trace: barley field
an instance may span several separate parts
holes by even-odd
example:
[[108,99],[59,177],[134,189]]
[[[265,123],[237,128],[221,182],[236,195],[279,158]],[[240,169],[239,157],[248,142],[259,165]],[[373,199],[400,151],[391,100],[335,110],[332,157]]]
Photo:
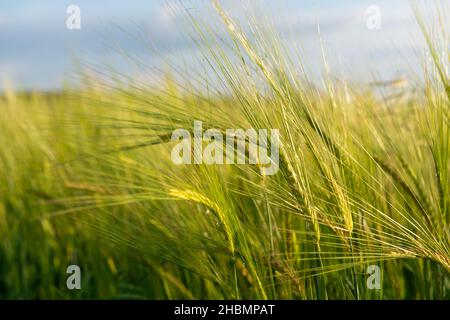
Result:
[[[423,61],[421,79],[401,79],[388,83],[356,84],[324,74],[321,86],[309,79],[300,58],[285,48],[275,33],[255,27],[250,35],[216,0],[211,3],[228,37],[221,46],[209,44],[214,30],[192,18],[192,26],[202,52],[201,62],[208,71],[188,72],[175,60],[156,85],[119,73],[109,66],[79,70],[83,86],[49,93],[36,91],[24,92],[5,89],[0,101],[0,299],[450,299],[450,84],[448,51],[442,51],[442,41],[448,41],[448,30],[440,22],[437,9],[433,28],[414,11],[430,56]],[[264,175],[264,165],[250,162],[250,141],[241,156],[242,163],[219,164],[195,163],[175,165],[171,156],[174,149],[173,131],[182,128],[193,135],[194,121],[202,121],[202,132],[213,128],[221,134],[232,128],[280,130],[276,173]],[[67,290],[67,268],[72,264],[81,268],[81,290]],[[222,152],[231,143],[215,139],[215,153]],[[388,96],[378,93],[380,86],[403,94]],[[199,140],[204,149],[213,139],[204,136]],[[270,135],[263,147],[268,149],[276,143]],[[144,72],[146,65],[133,60]]]

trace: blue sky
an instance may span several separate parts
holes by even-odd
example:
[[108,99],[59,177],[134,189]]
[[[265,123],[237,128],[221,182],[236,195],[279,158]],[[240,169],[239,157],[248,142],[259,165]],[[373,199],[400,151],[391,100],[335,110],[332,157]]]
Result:
[[[158,58],[126,32],[134,35],[141,25],[146,27],[148,38],[160,54],[170,56],[180,55],[193,56],[199,53],[182,35],[186,27],[186,16],[180,2],[194,15],[207,19],[215,19],[206,0],[169,1],[161,0],[73,0],[69,1],[31,0],[2,1],[0,3],[0,90],[7,79],[15,89],[51,90],[60,88],[65,81],[72,81],[75,60],[87,60],[95,64],[110,63],[128,72],[126,65],[114,54],[111,46],[118,45],[130,53],[145,57],[152,63],[157,63]],[[343,74],[351,78],[368,80],[375,74],[385,79],[408,74],[418,65],[417,51],[423,49],[423,42],[415,25],[408,0],[344,0],[300,1],[250,0],[243,6],[242,1],[234,0],[221,1],[233,17],[243,19],[245,11],[256,6],[268,15],[283,38],[290,43],[302,46],[306,63],[317,73],[321,68],[317,23],[321,26],[321,32],[327,48],[333,73]],[[67,30],[66,25],[66,9],[71,3],[81,8],[81,30]],[[381,10],[381,30],[370,30],[366,27],[367,7],[377,5]]]

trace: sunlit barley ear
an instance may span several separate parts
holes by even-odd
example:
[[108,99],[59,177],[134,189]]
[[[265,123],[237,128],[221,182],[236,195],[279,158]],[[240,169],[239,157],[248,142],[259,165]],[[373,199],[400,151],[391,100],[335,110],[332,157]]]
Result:
[[376,5],[370,5],[366,10],[366,25],[369,30],[377,30],[381,29],[381,22],[382,16],[380,7]]
[[72,30],[80,30],[81,28],[81,10],[79,6],[77,5],[69,5],[66,10],[66,13],[69,15],[66,20],[66,25],[67,29]]
[[[36,93],[32,100],[11,90],[0,100],[0,299],[5,291],[9,296],[56,298],[156,298],[157,299],[445,299],[450,286],[450,178],[448,168],[450,151],[449,81],[442,59],[448,58],[434,43],[434,32],[428,36],[430,62],[438,75],[427,74],[424,89],[408,78],[355,84],[328,79],[323,88],[302,78],[301,59],[286,50],[264,28],[244,28],[214,0],[224,30],[199,23],[202,71],[183,70],[180,64],[154,88],[146,79],[124,78],[118,74],[91,72],[78,99],[62,92],[56,95]],[[375,5],[367,8],[367,29],[381,29],[381,9]],[[80,7],[74,6],[68,12],[67,29],[76,30],[81,27]],[[411,88],[419,92],[405,103],[384,93],[403,92]],[[209,34],[220,34],[221,42],[208,43]],[[135,61],[139,68],[152,74],[153,68]],[[79,256],[84,264],[65,267]],[[360,31],[365,32],[366,16],[360,20]],[[34,124],[48,123],[42,132]],[[209,79],[209,66],[217,77]],[[60,166],[59,161],[77,159]],[[382,99],[374,95],[383,90]]]

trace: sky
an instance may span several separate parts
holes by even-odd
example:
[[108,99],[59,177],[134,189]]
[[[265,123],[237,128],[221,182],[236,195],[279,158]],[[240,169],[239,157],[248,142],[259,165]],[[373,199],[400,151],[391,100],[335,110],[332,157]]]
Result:
[[[79,61],[94,64],[109,64],[124,72],[132,73],[123,56],[117,54],[118,46],[129,54],[143,57],[150,65],[159,64],[161,57],[194,56],[201,54],[185,34],[189,27],[187,13],[213,24],[219,19],[212,10],[207,0],[72,0],[68,1],[44,0],[0,0],[0,91],[7,85],[19,90],[57,90],[67,83],[72,83]],[[425,48],[408,0],[312,0],[308,1],[296,0],[221,0],[224,6],[231,16],[245,23],[247,14],[258,12],[257,18],[270,19],[283,41],[302,48],[303,63],[311,67],[313,73],[320,73],[323,68],[320,57],[320,39],[318,35],[318,25],[330,64],[332,73],[352,79],[369,81],[374,77],[386,80],[416,72],[419,60],[418,55]],[[69,16],[66,11],[69,5],[77,5],[80,9],[81,29],[69,30],[65,24]],[[379,9],[379,28],[368,28],[368,20],[375,17],[373,11],[367,11],[372,5]],[[153,49],[147,47],[135,36],[144,34]]]

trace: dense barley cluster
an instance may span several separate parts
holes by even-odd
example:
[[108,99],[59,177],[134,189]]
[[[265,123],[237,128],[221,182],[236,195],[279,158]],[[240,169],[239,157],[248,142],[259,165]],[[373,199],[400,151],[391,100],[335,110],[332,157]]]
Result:
[[[347,82],[335,83],[326,74],[324,87],[315,86],[302,71],[301,64],[271,35],[262,34],[256,27],[247,35],[214,0],[214,6],[227,29],[231,49],[208,44],[212,31],[193,23],[204,47],[203,61],[210,73],[185,74],[174,65],[175,78],[168,75],[163,85],[152,87],[142,81],[113,74],[96,79],[86,78],[86,88],[57,95],[7,93],[0,101],[0,234],[0,298],[69,298],[74,297],[171,298],[342,299],[449,298],[450,290],[450,120],[450,80],[446,72],[449,56],[441,57],[425,24],[418,18],[434,64],[424,68],[424,80],[408,98],[384,100],[367,88],[352,88]],[[202,121],[205,130],[213,128],[223,131],[229,128],[280,129],[279,171],[274,175],[263,175],[257,164],[211,165],[204,164],[176,165],[171,161],[171,133],[178,128],[192,129],[194,121]],[[76,292],[64,291],[65,266],[74,263],[83,267],[83,291]],[[382,287],[378,291],[367,288],[367,267],[377,264],[382,272]]]

